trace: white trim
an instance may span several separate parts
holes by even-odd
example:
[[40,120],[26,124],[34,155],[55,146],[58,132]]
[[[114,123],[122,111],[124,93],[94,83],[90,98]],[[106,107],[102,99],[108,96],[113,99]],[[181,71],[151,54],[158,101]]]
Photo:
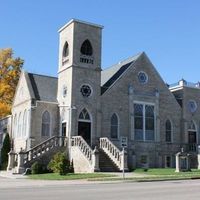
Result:
[[155,103],[151,102],[142,101],[134,100],[133,103],[136,104],[150,105],[151,105],[155,106]]
[[184,87],[189,88],[196,89],[200,90],[200,88],[198,87],[190,86],[186,85],[182,86],[178,85],[177,86],[169,87],[169,90],[172,92],[180,90],[184,88]]
[[103,29],[104,27],[104,26],[93,23],[88,22],[76,19],[71,19],[71,20],[59,29],[58,32],[59,33],[65,29],[67,27],[74,22],[79,22],[77,23],[85,24],[91,26],[95,26],[95,27]]

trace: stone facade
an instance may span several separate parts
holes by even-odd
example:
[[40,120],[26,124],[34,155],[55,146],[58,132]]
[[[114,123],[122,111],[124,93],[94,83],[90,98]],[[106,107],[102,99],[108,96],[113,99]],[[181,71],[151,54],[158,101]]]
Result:
[[[175,167],[175,155],[182,147],[193,155],[193,166],[196,167],[197,147],[200,141],[200,101],[200,89],[199,85],[189,85],[183,80],[175,85],[167,86],[147,56],[144,52],[121,62],[105,70],[101,70],[101,38],[102,26],[76,20],[72,20],[59,30],[60,39],[59,46],[59,57],[58,78],[49,77],[23,72],[18,85],[12,110],[12,135],[14,142],[14,151],[18,151],[22,148],[25,152],[49,138],[56,135],[70,138],[74,136],[82,136],[92,149],[95,146],[99,146],[99,139],[103,137],[109,139],[117,147],[121,150],[121,139],[125,138],[127,142],[127,146],[128,164],[129,168],[142,167]],[[74,146],[70,156],[74,159],[76,168],[81,172],[87,171],[88,166],[87,159],[82,158],[85,154],[79,154]],[[20,113],[27,118],[21,120]],[[69,139],[69,148],[71,148]]]

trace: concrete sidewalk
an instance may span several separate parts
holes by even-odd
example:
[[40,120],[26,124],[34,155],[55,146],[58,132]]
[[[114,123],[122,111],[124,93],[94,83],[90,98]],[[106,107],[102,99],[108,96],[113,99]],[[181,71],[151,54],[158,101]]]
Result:
[[12,171],[0,171],[0,177],[14,179],[25,179],[28,177],[22,174],[13,174]]

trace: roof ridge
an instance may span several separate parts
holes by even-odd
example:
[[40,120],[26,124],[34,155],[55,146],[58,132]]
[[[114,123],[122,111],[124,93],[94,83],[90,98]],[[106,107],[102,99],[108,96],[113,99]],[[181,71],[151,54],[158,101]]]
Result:
[[104,70],[102,71],[105,71],[111,69],[111,68],[116,66],[119,65],[127,64],[127,63],[131,62],[138,57],[143,54],[143,52],[139,52],[141,53],[138,53],[135,55],[129,57],[125,59],[120,61],[117,63],[112,65]]
[[28,72],[26,73],[39,76],[41,76],[50,78],[59,79],[56,77],[48,75],[40,74]]

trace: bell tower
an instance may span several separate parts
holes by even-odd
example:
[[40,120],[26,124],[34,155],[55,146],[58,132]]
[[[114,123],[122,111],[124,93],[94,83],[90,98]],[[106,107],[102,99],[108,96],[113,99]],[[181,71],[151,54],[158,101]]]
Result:
[[98,124],[100,124],[100,119],[99,115],[100,111],[101,83],[101,52],[102,26],[74,19],[73,19],[59,30],[60,41],[59,42],[59,58],[58,81],[58,92],[57,96],[60,109],[60,128],[60,134],[70,137],[80,135],[90,144],[94,144],[95,139],[100,136],[100,132]]

